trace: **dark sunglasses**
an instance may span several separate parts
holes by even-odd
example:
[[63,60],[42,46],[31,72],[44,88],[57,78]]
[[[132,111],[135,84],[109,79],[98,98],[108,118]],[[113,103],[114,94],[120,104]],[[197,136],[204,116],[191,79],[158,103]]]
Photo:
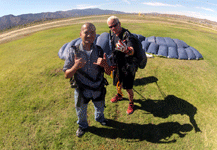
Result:
[[111,28],[116,27],[119,23],[119,22],[111,26],[108,27]]

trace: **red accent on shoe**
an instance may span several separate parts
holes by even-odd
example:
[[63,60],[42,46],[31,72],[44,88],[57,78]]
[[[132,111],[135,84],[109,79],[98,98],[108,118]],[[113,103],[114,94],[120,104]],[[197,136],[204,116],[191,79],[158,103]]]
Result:
[[114,103],[123,99],[123,97],[117,94],[116,96],[111,99],[111,102]]
[[128,115],[133,113],[134,111],[133,107],[134,109],[134,103],[130,103],[126,113],[128,114]]

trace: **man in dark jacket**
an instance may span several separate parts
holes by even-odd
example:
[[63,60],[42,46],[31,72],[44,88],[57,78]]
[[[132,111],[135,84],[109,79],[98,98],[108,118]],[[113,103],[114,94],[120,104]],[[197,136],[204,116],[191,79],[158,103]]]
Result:
[[121,87],[122,88],[127,90],[129,101],[129,106],[127,110],[127,114],[132,114],[134,110],[134,106],[133,97],[134,94],[132,88],[133,88],[133,84],[135,77],[135,73],[137,69],[137,67],[135,63],[134,62],[135,57],[134,56],[134,48],[132,36],[129,31],[124,28],[121,27],[121,23],[117,17],[116,16],[112,16],[108,18],[107,23],[111,31],[110,32],[111,36],[112,54],[111,61],[113,65],[113,86],[117,86],[117,90],[118,94],[113,98],[111,100],[112,103],[116,102],[122,99]]

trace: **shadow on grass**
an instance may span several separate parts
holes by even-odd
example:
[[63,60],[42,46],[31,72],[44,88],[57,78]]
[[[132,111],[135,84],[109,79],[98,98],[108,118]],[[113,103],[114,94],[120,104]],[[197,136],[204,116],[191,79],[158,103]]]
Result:
[[142,125],[133,123],[129,124],[124,123],[112,120],[109,120],[109,122],[108,126],[113,128],[98,128],[93,126],[88,128],[88,132],[90,132],[97,135],[102,137],[114,139],[118,138],[127,139],[137,139],[141,141],[145,140],[154,143],[172,143],[176,142],[176,139],[174,139],[170,140],[170,137],[174,134],[178,134],[178,136],[182,138],[187,134],[185,133],[190,131],[194,128],[189,124],[184,124],[182,125],[177,122],[173,122],[161,123],[157,125],[153,124],[146,124]]
[[193,106],[193,105],[186,101],[173,95],[167,95],[164,100],[149,100],[151,99],[143,100],[134,100],[135,103],[137,103],[141,104],[141,107],[135,105],[135,110],[138,109],[144,110],[152,114],[156,117],[166,118],[170,116],[170,115],[177,114],[185,115],[189,116],[190,121],[193,126],[195,130],[195,132],[201,132],[194,118],[195,115],[197,111],[197,108]]
[[157,78],[153,76],[148,76],[150,77],[146,77],[134,80],[134,86],[143,85],[145,85],[156,82],[159,80]]
[[[189,117],[191,124],[185,124],[181,125],[180,123],[176,122],[169,122],[157,124],[158,125],[152,124],[146,124],[142,125],[133,123],[129,124],[120,122],[113,120],[109,120],[109,124],[108,126],[113,128],[98,128],[93,126],[89,128],[89,132],[103,137],[115,139],[115,138],[132,139],[137,139],[141,141],[144,140],[154,143],[172,143],[176,142],[176,139],[169,139],[173,134],[177,134],[181,138],[185,137],[186,133],[191,131],[194,127],[195,132],[201,132],[194,118],[194,117],[197,112],[197,108],[188,102],[184,100],[173,95],[167,95],[162,91],[157,83],[158,79],[153,76],[152,76],[134,80],[134,86],[142,85],[146,85],[152,83],[156,83],[158,89],[161,93],[164,98],[163,100],[155,100],[147,99],[141,95],[144,98],[142,99],[133,100],[135,105],[134,110],[141,109],[156,117],[166,118],[171,115],[178,114],[190,116]],[[141,106],[140,107],[136,105],[138,102]],[[129,100],[124,98],[123,100]],[[135,92],[139,93],[133,89]]]
[[145,77],[140,79],[136,79],[134,82],[135,87],[136,86],[141,85],[145,85],[151,83],[156,83],[157,86],[159,91],[162,95],[164,98],[164,100],[153,100],[147,99],[139,93],[134,89],[133,90],[142,97],[143,97],[143,101],[142,99],[133,101],[136,103],[140,103],[141,105],[141,107],[139,107],[135,105],[135,109],[141,109],[146,111],[152,114],[156,117],[166,118],[174,114],[179,114],[183,115],[185,114],[189,116],[190,121],[193,126],[195,130],[195,132],[201,132],[194,118],[194,117],[197,112],[197,108],[188,102],[184,100],[173,95],[170,95],[166,96],[157,83],[158,79],[157,78],[153,76],[148,76],[150,77]]

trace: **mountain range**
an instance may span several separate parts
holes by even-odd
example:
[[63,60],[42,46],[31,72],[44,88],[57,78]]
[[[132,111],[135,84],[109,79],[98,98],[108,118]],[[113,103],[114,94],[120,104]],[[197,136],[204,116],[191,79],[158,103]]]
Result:
[[12,15],[8,15],[1,17],[0,18],[0,30],[3,30],[12,28],[16,26],[23,25],[34,22],[38,22],[48,20],[64,18],[76,17],[80,16],[95,15],[114,14],[124,14],[124,12],[119,11],[107,10],[103,10],[96,8],[92,9],[74,9],[66,11],[48,12],[44,13],[30,14],[24,14],[16,16]]
[[[97,8],[94,8],[90,9],[74,9],[66,11],[47,12],[32,14],[24,14],[16,16],[12,15],[8,15],[1,17],[0,18],[0,31],[1,31],[12,28],[18,26],[24,27],[28,24],[30,23],[34,23],[48,20],[66,18],[77,17],[81,16],[96,15],[116,14],[126,14],[125,12],[110,10],[104,10]],[[145,13],[142,15],[148,15],[165,17],[174,18],[180,20],[184,20],[189,22],[193,22],[198,24],[202,24],[215,29],[217,30],[217,22],[208,20],[206,19],[202,19],[184,16],[178,15],[166,14],[162,14],[153,12],[151,13]]]

